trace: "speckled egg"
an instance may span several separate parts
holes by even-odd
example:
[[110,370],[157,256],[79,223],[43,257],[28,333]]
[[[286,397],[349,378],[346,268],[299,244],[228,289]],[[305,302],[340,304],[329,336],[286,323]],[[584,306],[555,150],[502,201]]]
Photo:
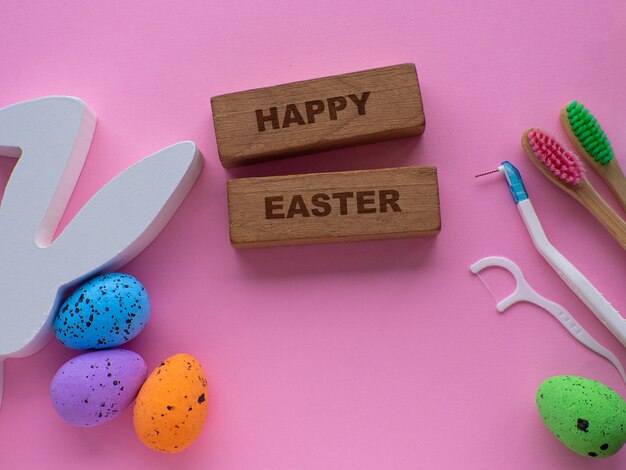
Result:
[[82,350],[111,348],[119,346],[134,338],[142,331],[149,319],[150,313],[150,303],[146,290],[138,280],[131,275],[120,273],[111,273],[95,277],[78,288],[63,304],[54,318],[54,328],[56,336],[62,344],[74,349]]
[[597,458],[610,456],[619,451],[626,441],[626,403],[618,394],[600,382],[576,376],[557,376],[545,380],[537,391],[536,400],[539,412],[547,427],[568,448],[581,455]]
[[135,405],[133,418],[135,430],[140,440],[151,449],[164,452],[178,452],[186,448],[199,436],[207,415],[207,383],[204,372],[199,362],[192,356],[185,354],[178,354],[162,362],[150,375],[139,392]]
[[90,352],[73,358],[62,366],[55,375],[52,381],[50,390],[52,403],[55,410],[66,422],[75,426],[84,427],[96,426],[108,422],[131,403],[146,378],[147,367],[142,357],[131,351],[119,349]]

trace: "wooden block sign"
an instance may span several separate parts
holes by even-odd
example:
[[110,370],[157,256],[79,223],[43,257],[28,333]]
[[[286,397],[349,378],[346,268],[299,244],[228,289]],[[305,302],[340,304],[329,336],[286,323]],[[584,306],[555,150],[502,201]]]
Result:
[[233,167],[272,159],[421,134],[425,127],[425,120],[415,64],[402,64],[393,66],[217,96],[211,99],[219,156],[223,167]]
[[231,243],[238,248],[364,240],[435,235],[440,231],[440,215],[437,173],[435,167],[406,167],[389,169],[307,174],[272,177],[235,179],[228,182],[228,199]]

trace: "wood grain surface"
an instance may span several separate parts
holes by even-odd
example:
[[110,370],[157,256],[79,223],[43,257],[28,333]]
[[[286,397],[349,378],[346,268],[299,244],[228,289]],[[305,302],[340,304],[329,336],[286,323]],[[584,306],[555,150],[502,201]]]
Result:
[[233,179],[228,182],[228,200],[231,243],[237,248],[336,242],[436,235],[440,230],[440,213],[437,172],[435,167],[404,167],[400,168],[294,175],[273,177]]
[[219,157],[224,167],[233,167],[272,159],[422,134],[425,127],[425,119],[415,64],[402,64],[392,66],[223,95],[215,96],[211,100]]

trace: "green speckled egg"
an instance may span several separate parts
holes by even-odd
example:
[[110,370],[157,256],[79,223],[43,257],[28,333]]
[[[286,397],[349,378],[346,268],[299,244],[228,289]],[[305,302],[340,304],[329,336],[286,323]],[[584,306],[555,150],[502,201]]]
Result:
[[612,456],[626,443],[626,402],[615,392],[600,382],[576,376],[557,376],[545,380],[538,389],[536,396],[537,407],[543,420],[552,433],[568,448],[581,455],[597,458]]

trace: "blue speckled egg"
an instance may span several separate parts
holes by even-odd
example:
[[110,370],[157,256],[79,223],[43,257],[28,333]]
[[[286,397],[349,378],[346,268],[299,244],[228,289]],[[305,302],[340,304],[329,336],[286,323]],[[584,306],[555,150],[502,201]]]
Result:
[[111,420],[131,403],[137,394],[147,375],[147,366],[142,357],[131,351],[119,349],[87,352],[65,363],[54,376],[50,391],[53,407],[62,419],[75,426],[84,427],[96,426]]
[[150,313],[150,303],[146,290],[138,280],[131,275],[120,273],[111,273],[95,277],[78,288],[63,304],[54,318],[54,328],[56,336],[62,344],[74,349],[83,350],[112,348],[123,344],[132,339],[142,331],[149,319]]

